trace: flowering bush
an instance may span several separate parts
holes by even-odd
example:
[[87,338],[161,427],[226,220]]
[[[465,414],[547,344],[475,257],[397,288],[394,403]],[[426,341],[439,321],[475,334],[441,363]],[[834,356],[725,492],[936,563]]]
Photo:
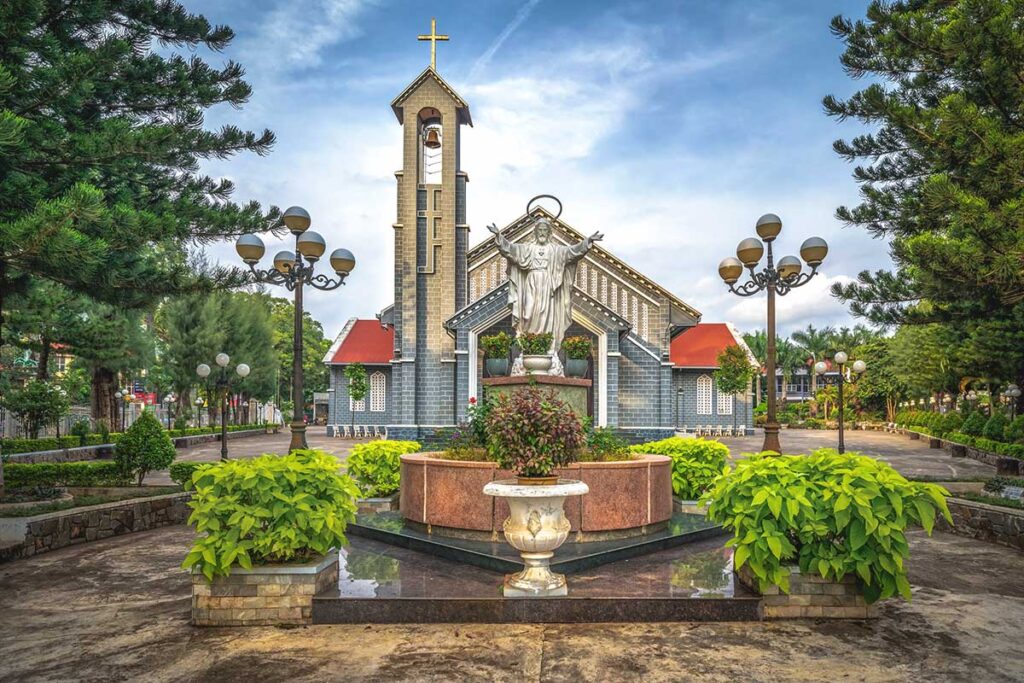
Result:
[[488,451],[501,467],[512,470],[522,477],[550,477],[555,469],[567,465],[576,460],[580,449],[586,443],[581,423],[568,404],[558,399],[553,392],[542,392],[537,386],[497,396],[486,420],[487,444]]
[[494,335],[486,336],[480,338],[479,343],[484,352],[486,358],[507,359],[511,350],[512,338],[503,331]]
[[517,337],[517,342],[524,355],[544,355],[549,352],[553,338],[551,333],[523,333]]

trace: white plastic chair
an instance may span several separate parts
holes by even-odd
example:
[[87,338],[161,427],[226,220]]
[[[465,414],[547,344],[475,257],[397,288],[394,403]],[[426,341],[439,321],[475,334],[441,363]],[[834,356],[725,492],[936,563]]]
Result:
[[719,437],[723,436],[723,429],[721,425],[716,425],[714,435],[715,437]]
[[746,434],[746,426],[744,425],[739,425],[736,431],[736,436],[745,436]]
[[730,425],[726,425],[723,429],[723,436],[730,437],[732,436],[732,428]]

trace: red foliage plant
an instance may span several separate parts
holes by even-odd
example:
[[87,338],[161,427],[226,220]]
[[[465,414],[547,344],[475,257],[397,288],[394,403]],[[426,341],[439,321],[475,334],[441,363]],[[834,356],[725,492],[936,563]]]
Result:
[[557,398],[553,391],[545,392],[536,387],[530,387],[497,396],[487,418],[487,445],[490,455],[503,468],[512,470],[520,477],[540,477],[551,476],[556,468],[563,467],[574,462],[585,443],[585,435],[580,421],[568,404]]

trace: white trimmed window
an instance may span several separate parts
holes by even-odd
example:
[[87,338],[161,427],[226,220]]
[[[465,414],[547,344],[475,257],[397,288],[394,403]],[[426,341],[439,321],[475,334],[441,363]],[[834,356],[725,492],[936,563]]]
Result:
[[384,373],[378,371],[373,373],[369,379],[370,412],[384,412],[386,409],[386,379]]
[[717,411],[719,415],[732,415],[733,411],[734,395],[724,393],[719,389],[717,400]]
[[697,380],[697,415],[712,415],[712,404],[713,382],[711,377],[707,375],[701,375]]

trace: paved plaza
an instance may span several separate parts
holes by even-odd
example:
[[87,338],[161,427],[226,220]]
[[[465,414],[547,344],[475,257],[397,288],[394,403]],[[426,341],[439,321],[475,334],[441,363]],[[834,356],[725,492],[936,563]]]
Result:
[[1020,655],[1021,625],[1024,621],[1023,555],[1007,548],[941,533],[930,539],[912,532],[909,577],[914,589],[913,602],[890,601],[880,607],[880,617],[873,622],[808,620],[791,622],[516,625],[365,625],[294,628],[196,628],[189,625],[190,585],[179,564],[193,536],[189,527],[177,526],[113,538],[0,565],[0,682],[83,680],[200,681],[474,681],[780,681],[1018,681],[1024,679],[1024,659]]

